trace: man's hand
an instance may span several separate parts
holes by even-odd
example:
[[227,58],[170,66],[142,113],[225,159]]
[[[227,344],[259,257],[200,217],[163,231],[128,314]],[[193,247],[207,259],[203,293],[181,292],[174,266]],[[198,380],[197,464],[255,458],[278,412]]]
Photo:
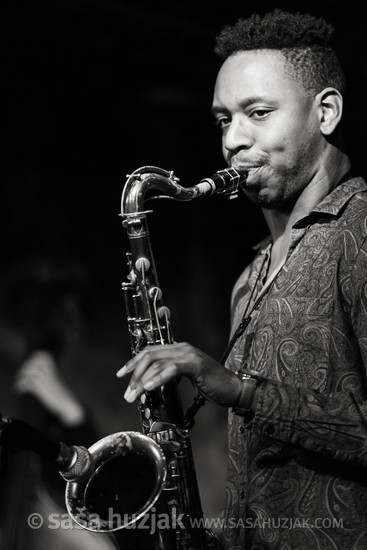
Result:
[[173,344],[148,346],[133,358],[115,374],[119,377],[132,373],[129,385],[124,396],[128,402],[132,402],[145,391],[150,391],[164,385],[173,378],[184,375],[189,378],[206,398],[222,406],[231,407],[235,405],[241,392],[242,383],[236,375],[200,350],[187,343],[182,342]]

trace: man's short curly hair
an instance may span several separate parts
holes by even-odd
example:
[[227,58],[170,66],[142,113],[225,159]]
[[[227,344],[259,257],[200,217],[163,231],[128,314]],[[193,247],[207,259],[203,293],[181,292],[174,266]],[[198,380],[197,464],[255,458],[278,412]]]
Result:
[[292,13],[278,9],[268,13],[261,17],[256,13],[246,19],[239,19],[235,25],[224,27],[216,39],[215,51],[223,61],[229,57],[241,51],[268,50],[277,50],[282,53],[286,61],[287,74],[301,83],[308,92],[317,93],[328,86],[335,87],[343,94],[346,86],[344,74],[331,43],[334,32],[333,26],[321,18],[317,18],[309,14],[299,13]]

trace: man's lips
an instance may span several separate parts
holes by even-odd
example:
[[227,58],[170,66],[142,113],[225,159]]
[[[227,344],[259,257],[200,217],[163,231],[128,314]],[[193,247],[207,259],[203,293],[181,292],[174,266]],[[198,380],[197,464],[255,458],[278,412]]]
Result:
[[242,171],[248,171],[254,169],[259,168],[263,165],[259,163],[231,163],[231,167],[237,170]]
[[230,168],[234,168],[236,170],[246,172],[249,174],[255,170],[257,170],[263,166],[263,164],[252,162],[245,163],[241,162],[242,163],[232,163]]
[[247,172],[247,176],[245,180],[240,184],[243,189],[255,190],[259,188],[259,181],[256,176],[260,171],[263,165],[242,165],[236,168],[238,170]]
[[250,165],[241,165],[231,166],[234,168],[239,171],[243,171],[248,173],[249,174],[250,174],[258,170],[262,167],[262,165],[256,164],[252,164]]

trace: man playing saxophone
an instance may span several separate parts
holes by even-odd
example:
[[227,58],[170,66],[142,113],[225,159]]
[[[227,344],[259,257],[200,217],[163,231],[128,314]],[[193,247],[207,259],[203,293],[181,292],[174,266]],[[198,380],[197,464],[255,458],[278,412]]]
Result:
[[188,343],[147,346],[118,371],[117,376],[132,375],[124,397],[129,402],[179,376],[186,375],[206,398],[229,409],[229,453],[224,538],[226,549],[291,549],[300,548],[361,549],[367,547],[367,491],[365,471],[367,458],[367,187],[362,177],[351,177],[351,163],[345,148],[341,127],[345,79],[331,42],[333,29],[326,21],[307,15],[276,10],[262,17],[255,15],[224,28],[217,38],[216,51],[223,61],[216,80],[212,110],[222,134],[223,155],[228,166],[248,173],[242,190],[263,212],[271,235],[261,243],[253,262],[241,274],[232,293],[232,338],[225,367]]

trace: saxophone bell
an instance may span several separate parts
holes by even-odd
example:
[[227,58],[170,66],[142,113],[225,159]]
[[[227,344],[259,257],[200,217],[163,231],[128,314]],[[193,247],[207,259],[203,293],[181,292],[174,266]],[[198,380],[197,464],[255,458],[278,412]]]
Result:
[[89,477],[76,482],[68,482],[66,489],[66,506],[70,515],[78,525],[90,531],[97,532],[112,532],[129,527],[139,521],[153,506],[159,498],[166,480],[166,463],[164,455],[160,447],[153,439],[138,432],[119,432],[110,435],[100,440],[89,448],[89,452],[93,459],[94,465],[94,470]]

